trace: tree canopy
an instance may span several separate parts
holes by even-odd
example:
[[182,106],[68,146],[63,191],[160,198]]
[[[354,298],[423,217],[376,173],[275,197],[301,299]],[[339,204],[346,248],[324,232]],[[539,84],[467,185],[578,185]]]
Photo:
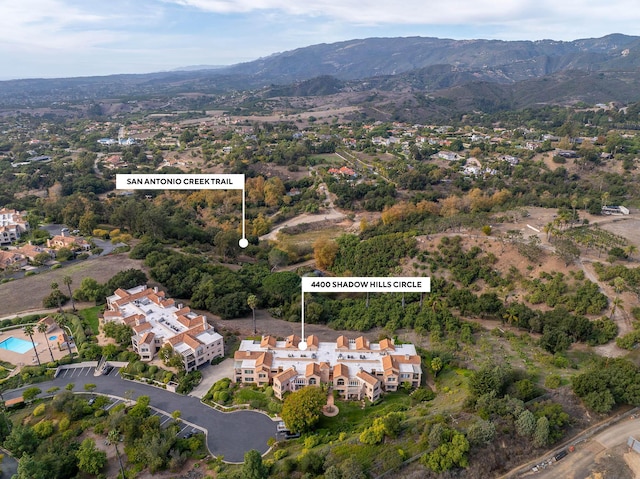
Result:
[[285,398],[281,414],[281,416],[289,430],[296,432],[303,432],[311,430],[321,417],[322,408],[326,403],[326,394],[318,387],[309,386],[301,389],[290,394]]

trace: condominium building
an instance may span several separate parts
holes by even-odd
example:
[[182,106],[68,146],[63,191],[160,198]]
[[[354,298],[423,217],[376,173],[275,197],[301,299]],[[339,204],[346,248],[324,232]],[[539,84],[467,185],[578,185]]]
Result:
[[243,340],[238,351],[234,354],[234,382],[273,386],[274,395],[281,400],[287,391],[294,391],[306,386],[326,384],[346,399],[361,399],[365,397],[372,401],[377,400],[384,391],[394,391],[405,382],[417,388],[422,380],[421,360],[413,344],[395,344],[392,340],[386,339],[371,343],[362,336],[355,339],[350,339],[343,335],[334,342],[320,342],[315,335],[308,336],[305,350],[299,349],[300,337],[293,335],[281,341],[272,336],[263,336],[261,340]]
[[135,352],[139,354],[142,361],[151,361],[161,347],[168,344],[182,356],[186,371],[192,371],[213,359],[224,355],[224,339],[207,321],[206,317],[198,314],[171,299],[165,298],[165,293],[155,288],[148,288],[145,284],[127,290],[119,289],[107,298],[108,310],[104,312],[103,319],[106,322],[112,321],[130,326],[133,330],[132,345]]
[[21,235],[29,230],[29,225],[26,219],[26,212],[21,212],[4,208],[0,208],[0,245],[9,244],[19,239]]

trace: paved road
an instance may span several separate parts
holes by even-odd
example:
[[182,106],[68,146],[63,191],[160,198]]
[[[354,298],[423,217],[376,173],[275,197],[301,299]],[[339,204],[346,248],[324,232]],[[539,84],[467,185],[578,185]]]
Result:
[[[132,398],[144,395],[150,396],[150,406],[170,414],[176,410],[182,411],[181,419],[194,424],[207,431],[207,445],[212,455],[221,457],[228,462],[243,462],[245,452],[254,449],[264,454],[268,449],[267,442],[270,437],[276,437],[276,422],[264,414],[254,411],[240,411],[225,413],[215,410],[201,403],[197,398],[175,394],[162,389],[122,379],[118,374],[118,370],[114,369],[108,376],[94,376],[94,367],[83,367],[62,371],[54,380],[34,385],[42,390],[44,396],[49,388],[56,386],[62,389],[69,383],[74,383],[74,391],[84,391],[83,384],[92,383],[97,385],[95,392],[123,398],[128,396],[128,391],[133,391]],[[4,393],[5,400],[17,397],[30,385]]]

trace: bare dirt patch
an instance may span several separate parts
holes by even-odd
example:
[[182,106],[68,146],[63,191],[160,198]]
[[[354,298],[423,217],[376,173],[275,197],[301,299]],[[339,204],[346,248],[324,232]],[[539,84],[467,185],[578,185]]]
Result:
[[0,285],[0,317],[20,312],[39,310],[43,309],[43,299],[51,293],[51,286],[52,282],[58,283],[60,291],[69,295],[62,278],[69,275],[72,279],[72,290],[76,289],[80,284],[83,278],[90,277],[99,282],[104,283],[117,273],[127,269],[142,269],[142,261],[130,259],[127,254],[119,254],[90,259],[58,269],[45,272],[6,283]]

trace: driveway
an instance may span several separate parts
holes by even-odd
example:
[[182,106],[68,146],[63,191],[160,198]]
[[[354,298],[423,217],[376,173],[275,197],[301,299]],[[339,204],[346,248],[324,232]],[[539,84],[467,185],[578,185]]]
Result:
[[208,449],[215,457],[222,457],[225,462],[243,463],[245,453],[254,449],[263,454],[269,450],[267,442],[270,437],[276,437],[276,422],[264,414],[256,411],[239,411],[228,413],[220,412],[205,405],[197,398],[175,394],[159,388],[122,379],[115,368],[108,376],[94,376],[94,367],[87,366],[64,370],[54,380],[27,386],[3,393],[6,400],[21,396],[24,389],[35,386],[42,390],[44,396],[49,388],[56,386],[63,390],[69,383],[73,383],[75,392],[84,391],[84,384],[91,383],[97,385],[95,392],[123,398],[130,397],[134,399],[142,395],[150,396],[150,406],[169,415],[176,410],[181,411],[181,419],[193,424],[206,431]]
[[201,400],[214,383],[223,378],[231,378],[234,373],[234,360],[231,358],[227,358],[219,364],[214,366],[210,365],[199,369],[202,374],[202,381],[188,394]]

